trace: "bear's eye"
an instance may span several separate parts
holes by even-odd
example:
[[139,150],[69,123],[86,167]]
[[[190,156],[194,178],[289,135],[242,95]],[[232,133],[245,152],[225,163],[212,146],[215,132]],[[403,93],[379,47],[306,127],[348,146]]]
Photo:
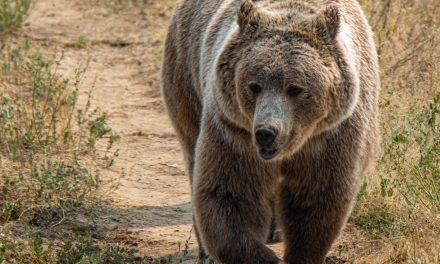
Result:
[[251,83],[249,86],[249,89],[253,94],[258,95],[261,91],[262,89],[260,85],[259,87],[259,85],[255,83]]
[[287,93],[289,96],[296,97],[300,95],[303,91],[303,89],[297,86],[293,85],[288,88]]

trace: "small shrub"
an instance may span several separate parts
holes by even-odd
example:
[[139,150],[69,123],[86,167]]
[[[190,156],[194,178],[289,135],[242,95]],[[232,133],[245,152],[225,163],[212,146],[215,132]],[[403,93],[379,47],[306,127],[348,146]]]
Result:
[[22,26],[29,10],[32,2],[32,0],[0,0],[0,33],[7,33],[12,31]]
[[[31,47],[27,41],[23,46],[11,47],[4,45],[0,52],[0,188],[0,222],[3,226],[0,247],[0,259],[21,263],[59,263],[61,259],[57,252],[69,253],[66,248],[55,247],[48,241],[41,238],[35,231],[35,227],[49,229],[58,225],[72,212],[100,202],[100,196],[98,191],[105,183],[101,180],[99,168],[111,166],[117,153],[112,150],[115,142],[120,138],[107,124],[107,115],[98,109],[91,109],[90,92],[85,106],[81,108],[77,105],[79,88],[86,68],[77,69],[72,78],[63,78],[57,72],[60,61],[48,59]],[[85,259],[90,259],[89,263],[125,263],[120,258],[118,249],[97,249],[92,251],[93,247],[83,241],[79,241],[71,250],[77,249],[76,255],[83,254]],[[17,234],[11,231],[10,226],[32,238],[27,243]],[[93,157],[95,163],[93,169],[87,165],[89,157]],[[106,151],[97,153],[97,147],[103,144]],[[73,261],[64,263],[77,263]]]
[[400,128],[400,131],[395,131],[385,148],[381,163],[385,164],[382,179],[383,192],[393,194],[393,190],[397,190],[407,204],[409,206],[415,210],[424,210],[434,215],[440,215],[440,104],[440,92],[426,106],[421,109],[412,110],[408,115],[408,119],[405,124],[413,124],[412,126]]
[[[94,153],[98,141],[108,140],[106,155],[111,156],[110,151],[118,137],[108,126],[106,115],[98,110],[90,111],[90,101],[84,109],[77,110],[77,96],[80,83],[84,70],[78,70],[73,80],[61,78],[56,72],[58,63],[45,59],[40,53],[30,50],[28,43],[23,47],[14,48],[4,53],[0,62],[3,66],[3,81],[17,88],[0,90],[0,135],[0,153],[11,160],[11,166],[20,166],[18,170],[1,171],[2,177],[1,185],[3,192],[8,197],[19,197],[22,204],[27,202],[52,206],[52,202],[61,206],[62,201],[71,200],[79,202],[92,199],[101,182],[98,172],[87,168],[82,160],[85,155]],[[35,195],[24,200],[20,194],[24,190]]]

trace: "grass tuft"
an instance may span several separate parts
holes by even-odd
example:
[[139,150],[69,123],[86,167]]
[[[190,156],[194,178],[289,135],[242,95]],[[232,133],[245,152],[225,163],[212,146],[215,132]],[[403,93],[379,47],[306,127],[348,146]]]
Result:
[[30,8],[33,0],[0,0],[0,33],[10,33],[22,26]]

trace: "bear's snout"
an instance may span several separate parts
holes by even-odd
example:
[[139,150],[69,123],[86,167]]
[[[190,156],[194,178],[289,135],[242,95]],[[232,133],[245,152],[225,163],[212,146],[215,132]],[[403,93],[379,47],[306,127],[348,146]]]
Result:
[[260,128],[262,129],[258,129],[255,134],[256,140],[260,147],[266,148],[273,144],[278,134],[278,132],[276,129],[272,128]]
[[276,127],[269,126],[262,127],[256,128],[254,136],[255,136],[255,141],[260,155],[262,159],[268,160],[272,159],[279,153],[281,149],[277,143],[279,135],[279,131]]

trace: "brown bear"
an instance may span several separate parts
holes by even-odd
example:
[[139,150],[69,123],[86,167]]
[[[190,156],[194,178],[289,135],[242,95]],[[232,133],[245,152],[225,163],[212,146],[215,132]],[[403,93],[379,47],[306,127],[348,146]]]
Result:
[[183,0],[178,3],[169,30],[165,46],[162,73],[162,92],[165,104],[182,146],[192,185],[194,222],[200,248],[200,262],[208,256],[218,263],[278,263],[282,261],[265,245],[274,207],[285,242],[284,262],[295,264],[323,263],[328,252],[344,225],[350,212],[359,183],[375,155],[378,140],[377,125],[377,103],[379,84],[377,56],[371,30],[357,1],[352,0]]

